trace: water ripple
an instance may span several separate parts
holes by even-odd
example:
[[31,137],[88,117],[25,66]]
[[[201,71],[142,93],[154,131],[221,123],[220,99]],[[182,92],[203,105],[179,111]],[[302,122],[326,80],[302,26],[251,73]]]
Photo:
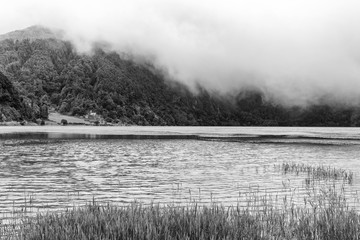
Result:
[[[206,203],[216,199],[225,204],[236,204],[244,193],[248,193],[250,189],[268,194],[288,194],[284,189],[284,183],[290,181],[300,197],[304,195],[306,188],[304,175],[282,175],[275,166],[284,162],[295,161],[301,163],[330,165],[354,171],[356,176],[360,167],[358,146],[340,145],[329,146],[325,144],[305,145],[291,144],[214,141],[182,140],[144,140],[110,139],[106,140],[96,139],[92,140],[82,139],[61,140],[55,139],[42,140],[32,139],[23,140],[19,139],[11,140],[0,140],[1,149],[0,156],[0,218],[4,218],[16,210],[20,212],[26,207],[27,215],[49,210],[57,211],[84,204],[95,199],[102,202],[125,203],[137,200],[149,203],[153,201],[162,202],[188,202],[194,199]],[[349,186],[353,192],[359,190],[359,181],[355,178],[353,186]]]

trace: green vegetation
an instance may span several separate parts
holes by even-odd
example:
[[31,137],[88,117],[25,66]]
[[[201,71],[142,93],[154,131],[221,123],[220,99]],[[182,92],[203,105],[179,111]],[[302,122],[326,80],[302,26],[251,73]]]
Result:
[[62,119],[61,122],[61,124],[65,126],[65,125],[69,124],[68,123],[66,119]]
[[280,198],[260,193],[251,193],[236,206],[225,207],[217,203],[201,206],[195,202],[183,206],[171,204],[167,205],[154,204],[146,205],[135,202],[127,206],[98,205],[94,202],[84,207],[77,208],[61,213],[49,213],[25,220],[18,230],[13,227],[2,228],[1,231],[6,232],[9,239],[149,239],[358,239],[360,235],[360,215],[348,205],[344,195],[344,191],[333,186],[327,186],[319,190],[315,188],[309,189],[308,197],[303,199],[303,204],[296,205],[293,196]]
[[328,166],[314,166],[306,164],[300,163],[302,164],[294,163],[283,163],[282,166],[282,170],[284,174],[291,173],[296,173],[297,175],[300,173],[306,173],[309,177],[317,179],[323,179],[325,180],[330,179],[339,180],[343,180],[351,184],[353,181],[353,172],[342,169],[332,168],[334,167]]
[[320,100],[318,104],[305,109],[300,107],[284,107],[274,102],[257,89],[245,89],[230,96],[222,96],[215,92],[206,91],[206,86],[198,86],[195,94],[182,84],[169,80],[166,72],[155,68],[150,61],[135,59],[131,56],[103,50],[100,45],[94,47],[90,56],[77,53],[71,43],[57,39],[55,34],[51,35],[51,31],[37,27],[33,27],[0,37],[0,71],[7,77],[18,94],[19,98],[11,100],[0,91],[0,99],[4,98],[16,106],[0,104],[0,110],[4,117],[0,121],[19,120],[23,119],[34,121],[40,118],[45,120],[48,116],[48,109],[54,109],[63,114],[74,116],[85,116],[91,112],[95,113],[107,122],[123,124],[150,125],[221,125],[304,126],[360,126],[360,108],[342,106],[319,96]]
[[23,102],[18,92],[10,80],[0,72],[0,122],[5,121],[9,121],[13,120],[20,121],[24,118],[30,118],[33,113],[31,108]]

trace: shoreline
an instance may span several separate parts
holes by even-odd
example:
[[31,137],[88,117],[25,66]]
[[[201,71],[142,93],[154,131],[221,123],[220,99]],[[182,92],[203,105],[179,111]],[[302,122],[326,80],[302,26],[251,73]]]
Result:
[[68,139],[169,139],[185,139],[208,140],[241,141],[251,141],[267,143],[271,142],[276,143],[286,142],[291,143],[317,142],[322,143],[338,141],[338,142],[345,141],[350,144],[360,144],[360,128],[335,128],[331,131],[327,128],[318,128],[310,127],[306,128],[288,127],[218,127],[201,126],[203,127],[193,126],[108,126],[62,125],[27,126],[13,125],[8,126],[0,126],[0,139],[23,138],[27,138]]

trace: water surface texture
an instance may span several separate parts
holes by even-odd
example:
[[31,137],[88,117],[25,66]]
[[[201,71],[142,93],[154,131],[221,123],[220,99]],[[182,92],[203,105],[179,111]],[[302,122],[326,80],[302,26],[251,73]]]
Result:
[[118,204],[124,204],[135,200],[147,203],[153,202],[170,203],[186,203],[192,200],[208,203],[214,201],[229,205],[236,204],[249,189],[268,193],[283,194],[286,184],[296,188],[297,194],[305,192],[306,186],[306,175],[282,174],[278,166],[284,162],[307,163],[313,165],[326,165],[353,171],[355,175],[352,185],[346,183],[346,187],[352,194],[360,189],[359,173],[360,167],[360,130],[356,128],[295,128],[203,127],[72,127],[5,127],[0,129],[0,218],[14,217],[14,211],[31,215],[40,211],[61,211],[67,208],[82,205],[93,200]]

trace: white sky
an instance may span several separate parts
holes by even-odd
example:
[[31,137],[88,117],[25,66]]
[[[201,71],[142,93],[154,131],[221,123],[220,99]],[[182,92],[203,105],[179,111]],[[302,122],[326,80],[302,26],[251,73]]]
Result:
[[348,101],[358,101],[360,97],[360,1],[356,0],[211,0],[206,1],[192,0],[98,0],[64,0],[60,1],[40,0],[12,0],[2,2],[0,21],[0,33],[21,29],[36,24],[63,29],[67,32],[67,37],[75,43],[79,50],[84,51],[89,49],[92,42],[101,40],[109,42],[115,50],[122,51],[130,50],[134,53],[153,57],[157,65],[166,68],[173,77],[191,86],[197,81],[210,88],[225,92],[243,88],[249,85],[255,85],[268,93],[288,102],[302,103],[315,100],[324,93]]

